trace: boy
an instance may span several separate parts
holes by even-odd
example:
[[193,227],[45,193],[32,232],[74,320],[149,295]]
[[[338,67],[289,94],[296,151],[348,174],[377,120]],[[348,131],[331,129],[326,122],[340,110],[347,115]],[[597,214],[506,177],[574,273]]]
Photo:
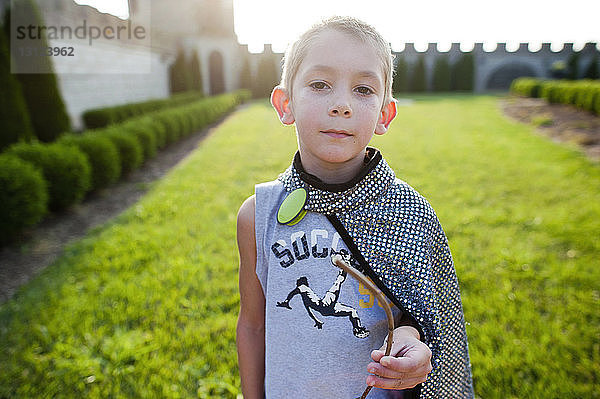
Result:
[[[353,398],[361,395],[366,385],[375,386],[368,398],[473,398],[470,368],[459,290],[445,236],[431,207],[418,193],[396,177],[377,149],[366,147],[374,134],[383,135],[396,114],[396,105],[390,93],[393,68],[390,47],[372,27],[352,18],[333,17],[305,32],[286,52],[281,86],[274,89],[270,100],[283,124],[295,124],[299,148],[290,167],[276,181],[257,185],[255,195],[246,200],[238,213],[238,242],[240,257],[240,311],[237,329],[238,358],[244,398]],[[396,326],[391,355],[384,357],[386,326],[384,311],[364,287],[331,264],[331,255],[341,253],[378,285],[395,306]]]

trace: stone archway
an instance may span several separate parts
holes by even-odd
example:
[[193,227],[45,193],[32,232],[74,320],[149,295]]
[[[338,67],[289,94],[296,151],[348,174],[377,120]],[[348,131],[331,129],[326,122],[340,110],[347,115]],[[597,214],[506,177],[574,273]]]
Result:
[[209,61],[210,92],[211,95],[215,95],[220,94],[225,92],[224,71],[224,66],[223,57],[220,52],[215,50],[210,54]]
[[538,75],[533,67],[524,63],[518,63],[510,62],[500,66],[490,73],[487,79],[486,78],[485,90],[508,90],[512,81],[519,77],[537,77]]

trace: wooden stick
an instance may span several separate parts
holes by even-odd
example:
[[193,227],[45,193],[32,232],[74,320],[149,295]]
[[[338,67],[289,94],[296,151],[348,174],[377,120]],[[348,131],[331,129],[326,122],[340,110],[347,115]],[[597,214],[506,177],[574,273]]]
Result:
[[[343,260],[342,256],[338,254],[334,254],[332,257],[332,263],[354,277],[358,281],[364,285],[379,302],[379,304],[383,307],[387,317],[388,325],[388,335],[385,356],[389,356],[393,342],[394,322],[392,311],[390,306],[385,296],[377,286],[363,274]],[[360,399],[365,399],[372,387],[368,386],[363,393]]]

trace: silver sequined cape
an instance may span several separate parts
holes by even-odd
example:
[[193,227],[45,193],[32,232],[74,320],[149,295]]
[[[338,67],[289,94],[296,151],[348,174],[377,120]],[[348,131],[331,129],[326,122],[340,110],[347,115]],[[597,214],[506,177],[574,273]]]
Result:
[[326,214],[343,238],[345,233],[350,243],[372,270],[368,276],[379,280],[380,287],[400,309],[409,314],[419,327],[423,340],[432,351],[432,371],[421,388],[421,398],[474,398],[466,332],[458,283],[447,240],[435,212],[427,201],[406,183],[397,178],[377,149],[368,148],[365,167],[356,178],[345,184],[326,184],[316,177],[304,171],[297,152],[293,163],[279,178],[288,193],[303,186],[308,192],[308,199],[305,210]]

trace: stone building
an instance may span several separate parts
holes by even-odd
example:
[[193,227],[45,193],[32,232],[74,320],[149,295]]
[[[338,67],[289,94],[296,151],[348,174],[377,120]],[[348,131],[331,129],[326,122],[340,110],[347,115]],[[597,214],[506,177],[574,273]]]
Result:
[[[240,62],[241,57],[248,56],[247,48],[238,43],[234,30],[232,0],[129,0],[130,20],[124,20],[109,14],[102,13],[92,7],[77,4],[72,0],[36,0],[46,26],[63,28],[98,27],[114,36],[114,32],[123,32],[118,38],[99,37],[90,44],[89,36],[81,40],[72,36],[48,37],[50,47],[74,47],[74,57],[52,57],[62,95],[74,128],[78,130],[84,127],[80,116],[88,109],[166,97],[170,95],[169,68],[173,63],[178,49],[183,48],[188,56],[194,49],[198,52],[206,94],[216,94],[233,90],[238,87]],[[128,33],[137,26],[147,34],[143,41],[132,39]],[[0,11],[7,7],[11,0],[0,0]]]

